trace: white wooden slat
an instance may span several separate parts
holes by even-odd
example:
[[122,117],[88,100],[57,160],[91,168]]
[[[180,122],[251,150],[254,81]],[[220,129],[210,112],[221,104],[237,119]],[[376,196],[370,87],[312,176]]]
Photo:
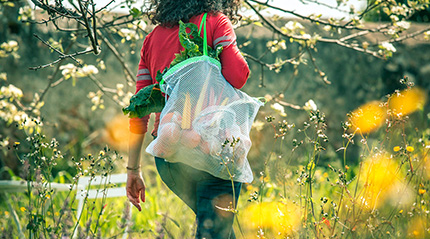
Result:
[[[124,187],[121,187],[117,188],[110,188],[105,190],[107,190],[107,194],[106,197],[108,198],[115,197],[119,197],[126,196],[126,188]],[[88,199],[92,199],[99,198],[99,199],[103,198],[104,192],[104,190],[100,189],[101,190],[94,189],[92,189],[88,191]],[[77,194],[76,195],[76,199],[80,200],[85,198],[86,192],[86,190],[78,190]]]
[[95,176],[94,178],[87,176],[83,176],[79,178],[78,185],[88,185],[90,182],[91,180],[91,185],[101,185],[107,183],[125,183],[127,179],[127,174],[115,174],[107,177],[99,176]]

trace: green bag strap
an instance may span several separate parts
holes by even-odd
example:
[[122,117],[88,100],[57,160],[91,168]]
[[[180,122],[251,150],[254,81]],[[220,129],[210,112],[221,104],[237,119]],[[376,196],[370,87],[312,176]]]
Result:
[[204,30],[203,41],[203,55],[208,56],[208,49],[207,42],[207,38],[206,23],[207,13],[204,13],[204,14],[201,21],[199,31],[199,36],[201,33],[202,27],[202,25]]
[[[204,30],[203,43],[203,55],[208,56],[207,36],[206,25],[206,23],[207,13],[204,13],[204,14],[201,21],[199,31],[199,35],[201,34],[202,26]],[[159,83],[161,90],[161,91],[165,93],[162,88],[161,86],[164,84],[164,77]]]

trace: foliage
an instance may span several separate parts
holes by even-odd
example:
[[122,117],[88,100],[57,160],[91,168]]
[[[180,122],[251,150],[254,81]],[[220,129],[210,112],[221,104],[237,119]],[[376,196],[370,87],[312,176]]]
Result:
[[[406,1],[408,0],[398,0],[394,1],[388,1],[385,3],[379,4],[372,9],[367,15],[365,19],[368,21],[390,21],[394,19],[401,20],[405,20],[413,22],[430,22],[430,9],[426,4],[425,6],[426,1],[422,1],[421,3]],[[369,4],[376,3],[376,1],[369,1],[368,0]]]
[[140,91],[130,98],[130,105],[122,109],[125,115],[129,114],[129,117],[132,118],[138,117],[139,118],[146,116],[154,112],[161,112],[165,104],[165,98],[162,94],[158,83],[144,87]]

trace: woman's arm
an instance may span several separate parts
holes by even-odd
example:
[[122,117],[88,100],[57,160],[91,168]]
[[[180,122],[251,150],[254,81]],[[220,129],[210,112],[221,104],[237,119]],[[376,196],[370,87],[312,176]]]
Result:
[[130,132],[129,141],[129,156],[127,164],[127,183],[126,188],[127,196],[131,203],[141,212],[140,200],[145,203],[145,189],[146,187],[143,179],[141,174],[141,170],[140,157],[143,141],[145,134],[136,134]]
[[220,14],[212,18],[216,21],[214,27],[215,29],[213,35],[213,46],[215,47],[219,45],[223,46],[223,50],[220,55],[220,59],[222,67],[222,73],[226,80],[234,87],[238,89],[242,88],[246,82],[249,76],[249,67],[246,61],[240,52],[237,46],[236,39],[236,35],[234,31],[233,26],[228,17],[223,14]]

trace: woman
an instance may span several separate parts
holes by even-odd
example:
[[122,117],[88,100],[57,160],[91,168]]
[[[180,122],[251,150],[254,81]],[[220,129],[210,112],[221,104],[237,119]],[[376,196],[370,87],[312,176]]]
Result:
[[[153,24],[159,24],[154,29],[145,39],[143,44],[137,77],[136,92],[146,86],[156,83],[156,74],[169,66],[176,54],[183,50],[178,37],[178,21],[195,23],[199,27],[204,12],[208,13],[206,24],[208,44],[212,48],[222,44],[223,48],[220,58],[222,69],[222,74],[233,87],[240,88],[245,84],[249,74],[249,69],[236,44],[236,38],[231,21],[237,21],[237,12],[241,0],[153,0],[148,15]],[[170,163],[156,156],[155,161],[159,174],[166,185],[190,207],[196,214],[197,225],[196,238],[219,239],[235,238],[232,227],[234,217],[233,213],[219,208],[228,208],[236,205],[241,187],[241,182],[234,182],[234,189],[231,182],[215,177],[208,173],[193,168],[181,163]],[[130,119],[130,144],[128,166],[127,197],[141,211],[140,201],[145,202],[145,184],[140,171],[140,155],[144,136],[147,131],[149,115],[142,118]],[[154,128],[152,135],[156,137],[159,121],[159,112],[156,116]]]

